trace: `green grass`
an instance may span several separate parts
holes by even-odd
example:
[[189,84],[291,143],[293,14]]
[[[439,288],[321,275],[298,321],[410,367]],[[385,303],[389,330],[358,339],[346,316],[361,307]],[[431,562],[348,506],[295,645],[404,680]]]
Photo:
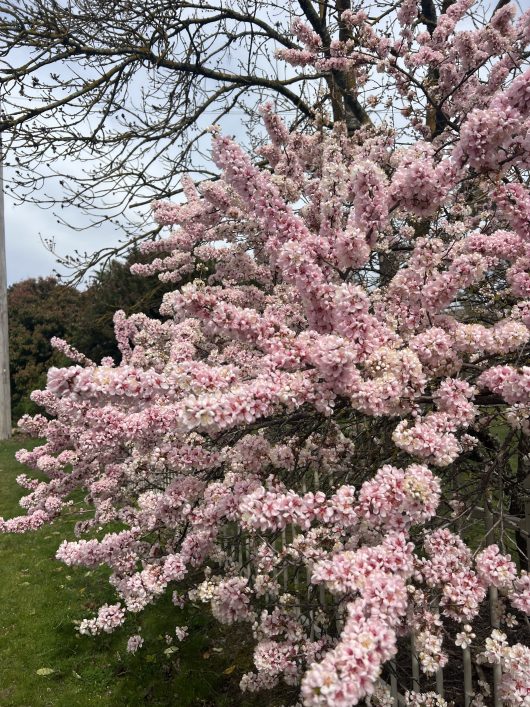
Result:
[[[202,606],[182,610],[175,608],[167,597],[138,616],[134,616],[116,634],[93,638],[77,635],[74,622],[91,615],[103,602],[116,600],[103,570],[88,572],[84,568],[68,568],[54,558],[56,550],[62,538],[73,539],[74,511],[71,515],[33,533],[24,535],[0,535],[0,706],[5,707],[58,707],[158,705],[192,706],[273,705],[277,702],[273,696],[262,695],[256,700],[242,697],[238,685],[241,675],[251,667],[246,647],[249,630],[249,624],[227,631],[216,622]],[[15,477],[25,469],[13,459],[18,448],[37,444],[13,440],[0,443],[0,516],[7,518],[21,513],[17,502],[26,492],[16,484]],[[163,636],[177,625],[189,625],[191,638],[178,646],[178,651],[170,655],[164,653],[167,645]],[[125,651],[126,640],[140,624],[145,641],[143,648],[134,656]],[[45,676],[36,671],[47,667],[55,672]]]

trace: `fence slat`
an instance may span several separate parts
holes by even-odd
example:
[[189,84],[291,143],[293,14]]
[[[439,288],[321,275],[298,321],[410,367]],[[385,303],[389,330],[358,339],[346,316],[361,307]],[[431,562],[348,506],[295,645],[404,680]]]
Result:
[[[500,627],[500,620],[498,608],[498,591],[496,587],[490,586],[489,591],[490,617],[491,628],[495,629]],[[494,707],[503,707],[499,695],[499,688],[502,675],[500,664],[494,664],[493,669],[493,701]],[[495,543],[493,516],[487,505],[484,514],[487,530],[486,541],[488,545]]]
[[[294,584],[295,592],[298,593],[300,585],[300,575],[299,568],[295,568],[294,580]],[[292,539],[293,544],[295,540],[297,535],[296,527],[293,523],[291,526],[292,538]]]
[[391,673],[390,680],[390,688],[391,696],[393,700],[393,707],[398,707],[399,703],[398,699],[399,693],[398,694],[397,671],[397,666],[394,660],[390,664]]
[[[289,581],[288,572],[288,566],[286,561],[284,561],[283,574],[283,588],[286,593],[288,586]],[[287,542],[286,528],[284,528],[281,533],[282,550],[286,548]]]
[[439,696],[444,697],[444,685],[443,668],[442,670],[441,668],[437,670],[436,675],[436,689],[437,693]]
[[526,561],[527,569],[530,570],[530,473],[523,482],[523,488],[525,492],[527,500],[525,501],[524,508],[524,531],[526,535]]
[[415,637],[414,632],[411,635],[411,650],[412,672],[412,686],[413,690],[420,691],[420,670],[417,655]]
[[463,658],[464,680],[464,695],[465,707],[469,707],[473,696],[472,675],[472,669],[471,654],[469,648],[465,648],[463,651]]
[[[498,591],[496,587],[490,587],[489,593],[490,607],[490,619],[492,628],[499,628],[500,624],[498,606]],[[495,663],[493,666],[493,701],[494,707],[502,707],[502,703],[499,695],[499,691],[502,674],[502,669],[500,663]]]

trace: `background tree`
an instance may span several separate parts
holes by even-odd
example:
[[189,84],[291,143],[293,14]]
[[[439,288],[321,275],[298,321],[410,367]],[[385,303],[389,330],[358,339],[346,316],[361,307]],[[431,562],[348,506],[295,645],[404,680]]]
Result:
[[58,366],[67,364],[66,356],[50,347],[50,339],[55,336],[70,340],[74,337],[82,307],[83,294],[72,287],[60,283],[54,278],[29,279],[12,285],[8,291],[10,369],[11,379],[12,403],[12,417],[15,422],[23,414],[37,412],[38,408],[29,398],[31,391],[41,387],[45,384],[47,370],[52,365]]
[[113,323],[113,317],[118,307],[128,315],[142,312],[155,319],[160,318],[159,309],[164,292],[170,291],[172,287],[160,281],[156,275],[139,277],[131,272],[131,265],[145,262],[146,257],[136,250],[129,254],[125,260],[114,259],[103,266],[91,277],[89,287],[82,293],[83,305],[76,328],[75,336],[72,343],[94,361],[99,361],[106,356],[110,356],[119,363],[121,354],[116,344]]

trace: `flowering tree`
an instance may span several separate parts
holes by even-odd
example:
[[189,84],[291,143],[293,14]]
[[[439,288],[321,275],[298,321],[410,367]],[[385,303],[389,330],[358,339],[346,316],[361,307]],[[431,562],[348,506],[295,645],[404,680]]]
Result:
[[[384,705],[400,638],[412,635],[422,671],[428,676],[453,659],[455,644],[482,665],[496,665],[498,697],[507,705],[529,704],[530,650],[515,628],[530,612],[527,535],[513,528],[524,504],[522,480],[528,472],[530,366],[525,365],[530,334],[530,195],[527,184],[530,155],[530,72],[524,65],[530,34],[530,11],[518,18],[512,5],[500,6],[489,21],[478,22],[470,0],[447,3],[436,22],[408,0],[396,12],[373,17],[346,9],[340,16],[339,34],[327,47],[313,27],[295,21],[293,31],[302,47],[279,52],[292,65],[345,73],[356,86],[364,85],[372,115],[354,126],[339,122],[330,127],[323,113],[310,131],[289,131],[268,103],[261,111],[271,141],[260,149],[261,168],[233,141],[212,128],[213,158],[221,178],[198,187],[185,179],[186,204],[154,203],[155,221],[171,228],[168,236],[143,248],[157,257],[133,270],[175,283],[195,272],[197,279],[164,296],[161,321],[116,313],[114,326],[123,361],[118,365],[106,357],[98,366],[60,340],[55,342],[77,365],[49,371],[47,388],[32,395],[51,417],[24,418],[23,428],[48,440],[18,459],[50,477],[45,483],[22,475],[18,481],[31,492],[21,502],[28,514],[1,522],[4,532],[23,532],[54,520],[75,488],[86,489],[94,517],[78,525],[79,535],[94,531],[90,538],[61,544],[57,557],[68,565],[109,566],[118,601],[79,623],[82,634],[110,633],[165,592],[173,590],[175,602],[203,600],[221,623],[250,622],[255,640],[254,671],[242,677],[243,690],[270,689],[283,680],[303,705],[351,706],[368,696]],[[401,107],[401,120],[392,127],[378,119],[387,101]],[[487,593],[497,601],[493,633],[483,630]],[[469,525],[479,511],[486,518],[483,536],[467,543]],[[436,704],[434,695],[412,693],[408,704]],[[123,530],[101,534],[98,529],[118,522]],[[128,646],[137,651],[143,638],[133,635]]]

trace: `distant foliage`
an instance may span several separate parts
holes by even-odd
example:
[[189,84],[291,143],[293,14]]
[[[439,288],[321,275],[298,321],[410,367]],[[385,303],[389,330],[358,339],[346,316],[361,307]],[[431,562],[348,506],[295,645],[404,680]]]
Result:
[[83,351],[91,359],[98,361],[109,355],[119,362],[121,356],[114,333],[113,318],[117,308],[123,309],[128,315],[143,312],[154,318],[160,318],[159,309],[161,299],[172,287],[161,282],[155,274],[142,278],[135,276],[131,271],[132,265],[145,262],[146,256],[134,250],[124,261],[114,260],[98,271],[92,279],[88,288],[83,293],[83,307],[74,338],[70,340],[72,344]]
[[37,412],[38,408],[30,399],[30,392],[45,385],[46,373],[50,366],[66,366],[67,360],[63,354],[53,349],[50,343],[51,338],[55,336],[71,340],[75,338],[76,328],[82,309],[83,294],[74,288],[61,284],[53,277],[48,278],[28,279],[11,286],[8,291],[10,368],[12,401],[12,416],[15,421],[24,414]]

